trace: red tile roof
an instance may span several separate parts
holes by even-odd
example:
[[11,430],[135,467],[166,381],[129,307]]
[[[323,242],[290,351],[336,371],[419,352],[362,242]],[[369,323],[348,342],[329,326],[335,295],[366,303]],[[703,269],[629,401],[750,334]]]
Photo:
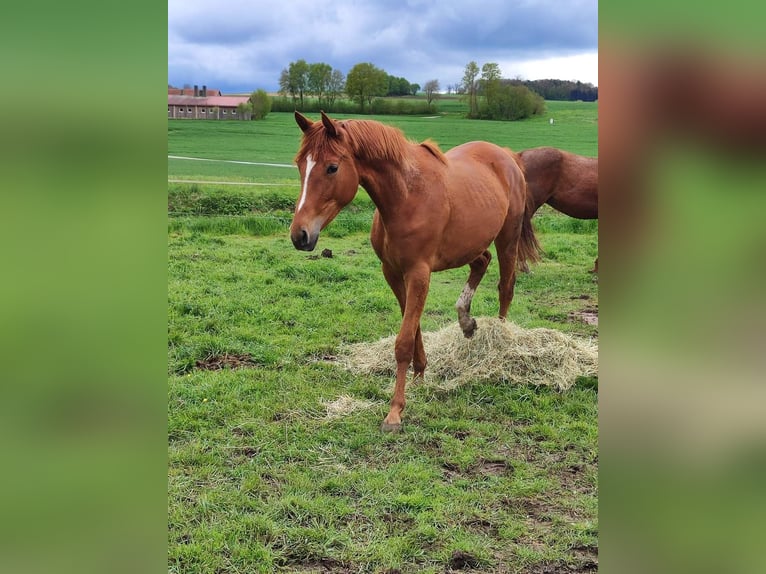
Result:
[[168,105],[196,106],[221,107],[236,107],[241,103],[247,103],[250,96],[217,96],[197,97],[186,95],[174,95],[168,94]]

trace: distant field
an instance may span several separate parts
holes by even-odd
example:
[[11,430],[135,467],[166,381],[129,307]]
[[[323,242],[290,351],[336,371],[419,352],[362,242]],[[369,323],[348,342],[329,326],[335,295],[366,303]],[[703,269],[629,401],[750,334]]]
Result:
[[[381,121],[399,127],[411,139],[418,141],[430,138],[436,141],[445,151],[463,142],[482,139],[518,150],[545,145],[551,145],[584,155],[597,156],[598,104],[590,102],[551,102],[546,102],[547,112],[541,117],[515,122],[468,120],[453,114],[440,117],[380,116],[360,116],[342,115],[334,116],[340,118],[359,117]],[[291,164],[300,143],[300,132],[291,113],[271,113],[262,121],[168,120],[168,155],[255,162]],[[209,179],[219,180],[223,177],[237,181],[270,182],[296,182],[297,172],[292,168],[277,168],[261,166],[168,159],[168,178]],[[550,125],[549,118],[554,118],[554,125]]]

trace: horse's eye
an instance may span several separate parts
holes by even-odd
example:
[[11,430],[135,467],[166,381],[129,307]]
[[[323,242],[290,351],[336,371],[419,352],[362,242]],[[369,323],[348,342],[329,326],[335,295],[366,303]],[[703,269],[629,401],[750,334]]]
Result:
[[334,164],[327,166],[327,174],[333,174],[337,172],[338,170],[338,165]]

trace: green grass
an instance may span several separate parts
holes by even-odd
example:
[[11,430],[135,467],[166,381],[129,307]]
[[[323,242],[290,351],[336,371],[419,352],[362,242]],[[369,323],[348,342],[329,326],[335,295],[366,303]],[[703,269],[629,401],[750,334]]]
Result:
[[[518,150],[545,145],[551,145],[584,155],[597,156],[598,107],[596,102],[558,102],[550,101],[546,103],[548,110],[543,116],[516,122],[466,120],[453,113],[437,117],[383,116],[362,116],[400,127],[411,140],[420,141],[430,138],[436,141],[444,151],[467,141],[482,139]],[[257,121],[168,120],[168,155],[234,161],[291,164],[299,146],[301,134],[291,113],[270,113],[265,120]],[[223,178],[234,181],[297,185],[297,170],[293,167],[277,167],[168,159],[168,177],[219,181]],[[360,117],[340,114],[337,118]],[[550,116],[555,119],[554,126],[549,125]]]
[[[400,321],[397,306],[383,279],[366,233],[320,240],[335,256],[315,259],[294,250],[284,234],[266,237],[205,233],[182,227],[169,235],[169,571],[174,572],[265,572],[327,566],[352,571],[442,572],[461,551],[486,571],[520,571],[534,564],[581,564],[577,548],[592,552],[597,545],[596,483],[597,396],[593,380],[585,379],[564,395],[547,389],[478,382],[447,393],[430,386],[409,387],[405,432],[392,437],[377,430],[388,406],[390,381],[380,377],[351,375],[321,358],[335,356],[343,343],[372,341],[396,332]],[[509,318],[523,326],[547,326],[594,337],[596,328],[567,319],[568,312],[597,304],[596,286],[586,270],[595,254],[594,233],[541,233],[546,250],[574,244],[567,254],[537,265],[532,274],[520,276]],[[429,331],[455,321],[453,306],[467,274],[463,269],[435,274],[422,324]],[[337,420],[325,420],[323,403],[344,395],[374,403],[374,407]],[[476,316],[496,314],[496,267],[492,265],[473,303]],[[196,367],[197,361],[223,354],[250,356],[250,368],[207,371]]]
[[[584,378],[564,394],[545,388],[476,381],[448,392],[430,384],[408,387],[404,432],[392,436],[378,430],[389,405],[391,381],[388,377],[351,375],[333,362],[343,344],[377,340],[397,332],[401,318],[396,301],[385,282],[368,238],[372,206],[364,192],[324,231],[316,253],[294,251],[286,232],[296,189],[285,186],[169,185],[168,237],[168,518],[169,526],[168,571],[173,573],[248,572],[442,572],[470,567],[476,572],[587,571],[597,559],[598,535],[597,494],[597,378]],[[598,337],[597,327],[572,319],[571,313],[598,306],[598,288],[589,270],[597,253],[597,222],[573,220],[545,207],[534,217],[545,259],[519,278],[508,318],[524,327],[549,327],[588,337]],[[169,153],[207,154],[214,141],[219,157],[238,158],[270,149],[274,157],[294,154],[299,133],[289,113],[282,134],[256,144],[242,135],[260,122],[184,122],[169,135]],[[456,321],[454,305],[468,274],[466,268],[434,274],[422,322],[424,330],[436,330]],[[498,267],[493,261],[473,301],[474,316],[496,315]],[[334,419],[326,418],[326,404],[343,396],[367,402],[371,407]],[[270,182],[226,164],[215,164],[220,172],[207,174],[212,181]],[[203,369],[220,357],[238,357],[241,368]],[[318,256],[321,249],[331,249],[333,258]],[[388,118],[407,125],[410,118]],[[169,178],[177,164],[169,162]]]

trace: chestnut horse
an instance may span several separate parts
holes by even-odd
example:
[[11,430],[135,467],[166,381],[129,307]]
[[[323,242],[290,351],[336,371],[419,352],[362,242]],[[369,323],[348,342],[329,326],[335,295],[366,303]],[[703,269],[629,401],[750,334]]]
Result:
[[[522,151],[518,154],[524,167],[529,193],[533,198],[535,211],[545,203],[565,214],[578,219],[598,219],[598,158],[585,157],[552,147],[538,147]],[[598,272],[598,259],[596,259],[593,272]]]
[[499,296],[499,317],[505,318],[514,293],[516,265],[539,259],[539,247],[531,223],[534,207],[527,195],[525,179],[515,153],[487,142],[469,142],[444,153],[431,140],[419,144],[407,140],[400,130],[375,121],[363,120],[335,121],[322,112],[320,121],[314,122],[295,111],[296,122],[304,134],[295,160],[300,172],[302,187],[290,229],[291,239],[296,249],[310,251],[316,246],[320,233],[355,196],[360,185],[365,189],[376,206],[371,229],[371,243],[382,264],[383,274],[399,303],[403,319],[395,342],[396,382],[389,412],[382,424],[383,431],[398,431],[401,427],[401,417],[405,404],[405,386],[408,368],[412,363],[415,381],[422,378],[426,365],[420,322],[427,296],[432,272],[469,265],[471,274],[456,304],[460,325],[466,338],[473,335],[477,323],[470,315],[471,301],[492,257],[487,247],[494,242],[500,267]]

